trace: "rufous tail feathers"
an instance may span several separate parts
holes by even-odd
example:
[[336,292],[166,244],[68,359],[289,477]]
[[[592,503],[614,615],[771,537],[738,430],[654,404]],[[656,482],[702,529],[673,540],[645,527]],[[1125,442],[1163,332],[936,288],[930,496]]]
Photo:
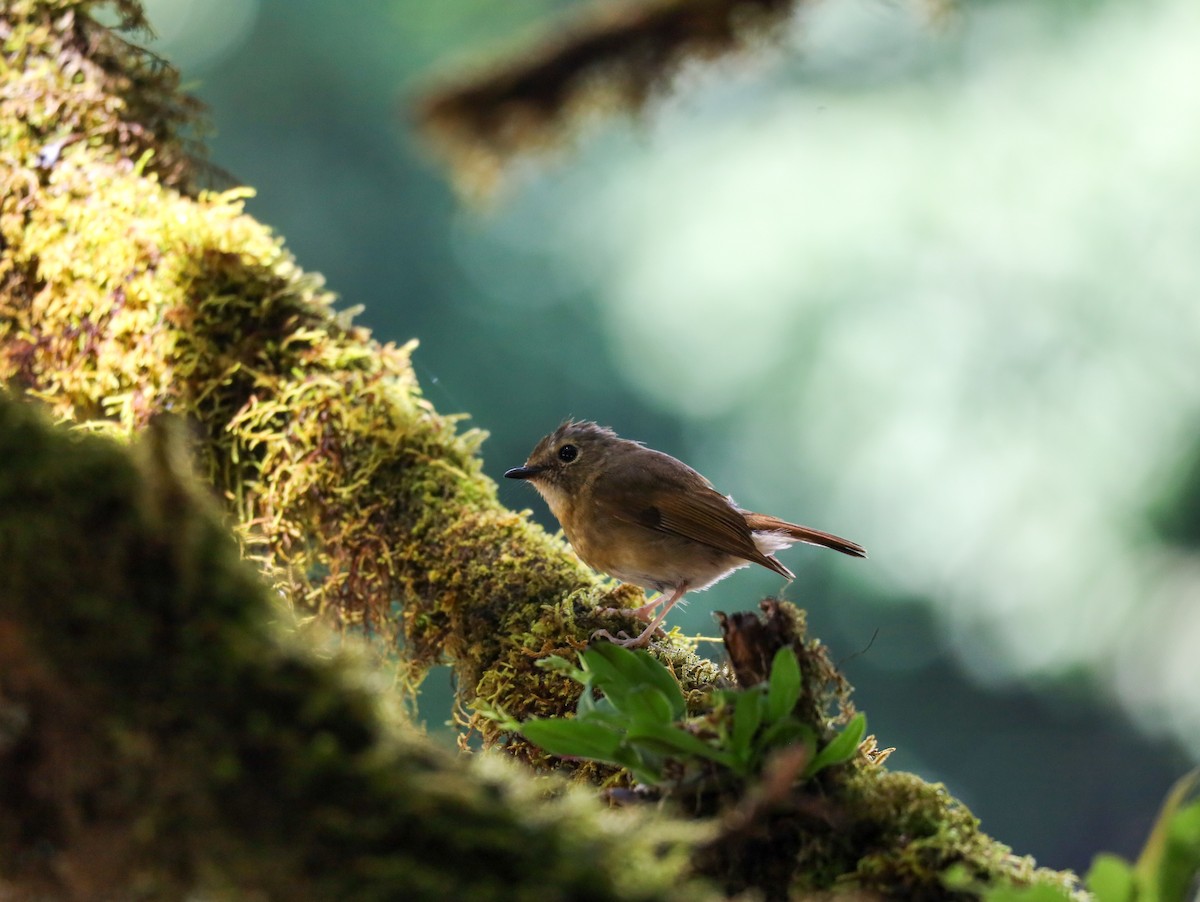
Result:
[[825,547],[852,556],[866,558],[867,550],[859,544],[832,534],[796,524],[768,515],[749,512],[744,512],[746,523],[752,531],[766,531],[782,533],[795,541]]

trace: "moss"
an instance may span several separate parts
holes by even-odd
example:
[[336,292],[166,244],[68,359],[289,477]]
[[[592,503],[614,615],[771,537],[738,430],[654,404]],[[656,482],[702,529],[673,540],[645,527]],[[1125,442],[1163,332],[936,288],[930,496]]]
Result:
[[884,899],[946,901],[976,899],[979,893],[954,887],[1050,885],[1083,898],[1073,873],[1039,869],[1031,858],[1013,855],[1011,849],[982,832],[974,816],[939,784],[929,784],[915,775],[887,770],[862,758],[808,784],[768,798],[761,792],[730,810],[716,839],[698,849],[694,868],[718,881],[730,894],[757,887],[769,899],[785,899],[801,893],[819,898],[828,893]]
[[940,784],[929,784],[915,775],[862,765],[851,772],[844,785],[843,804],[852,817],[846,828],[856,840],[853,870],[856,882],[891,898],[917,899],[975,898],[973,893],[951,891],[941,886],[941,877],[952,867],[961,868],[964,874],[981,885],[1045,885],[1059,887],[1070,893],[1079,891],[1074,874],[1039,868],[1031,857],[1014,855],[1011,849],[979,830],[979,821]]
[[12,187],[16,191],[32,188],[52,172],[61,156],[75,155],[84,147],[135,164],[148,176],[181,190],[190,191],[201,146],[189,137],[198,126],[201,104],[179,91],[179,72],[152,54],[134,48],[114,30],[97,23],[91,12],[100,6],[129,33],[146,32],[147,25],[141,5],[133,0],[102,3],[74,0],[8,0],[0,14],[0,35],[6,67],[3,73],[5,115],[0,122],[0,142],[21,155],[5,156],[6,164],[14,166]]
[[[242,211],[248,190],[191,194],[181,173],[191,105],[176,93],[175,73],[93,22],[97,2],[10,3],[2,15],[6,67],[0,74],[0,159],[10,161],[0,213],[0,379],[45,402],[59,418],[127,440],[159,412],[172,411],[188,419],[202,470],[228,506],[247,554],[260,562],[299,615],[403,647],[410,684],[438,658],[456,663],[463,700],[470,701],[484,675],[542,647],[560,647],[600,625],[546,615],[567,596],[599,598],[601,586],[560,541],[499,506],[476,453],[483,436],[437,414],[421,396],[409,359],[415,345],[379,345],[335,309],[319,278],[302,271],[271,232]],[[513,681],[501,701],[519,715],[532,687]],[[137,5],[122,2],[116,10],[135,25],[141,21]]]
[[[882,765],[889,752],[878,752],[870,737],[852,761],[826,769],[807,782],[794,780],[795,771],[806,761],[783,750],[765,767],[758,783],[719,807],[722,828],[716,838],[696,851],[695,870],[719,881],[726,891],[734,894],[754,887],[771,899],[785,899],[796,893],[866,893],[868,897],[904,900],[950,900],[975,898],[976,893],[953,888],[960,885],[983,886],[1047,884],[1071,890],[1076,887],[1074,874],[1037,869],[1032,859],[1014,856],[1009,848],[983,833],[970,811],[938,784],[930,784],[911,774],[887,771]],[[791,647],[797,654],[805,689],[794,711],[827,742],[834,736],[831,725],[852,716],[848,685],[830,661],[826,648],[806,635],[803,612],[789,604],[770,599],[762,603],[762,617],[742,613],[726,620],[723,631],[741,633],[740,675],[755,684],[762,679],[758,659],[769,663],[778,647]],[[958,879],[945,879],[951,868]]]
[[[478,461],[480,435],[425,402],[408,361],[415,345],[380,345],[336,309],[318,277],[303,272],[272,233],[241,209],[248,191],[195,192],[186,138],[195,107],[178,93],[172,70],[94,23],[103,4],[86,0],[16,0],[0,10],[0,176],[0,379],[77,427],[127,442],[149,427],[136,469],[114,443],[48,431],[23,406],[0,402],[0,560],[0,618],[0,797],[0,872],[29,894],[95,898],[111,887],[124,896],[170,897],[225,888],[297,898],[374,898],[381,886],[407,886],[416,896],[594,898],[636,894],[606,862],[614,854],[634,859],[628,878],[659,894],[664,876],[645,845],[608,836],[653,828],[512,801],[525,785],[508,779],[469,781],[445,757],[398,729],[361,668],[338,653],[312,651],[323,629],[363,635],[402,655],[409,684],[435,659],[454,663],[468,720],[491,742],[503,737],[479,712],[497,708],[517,718],[572,710],[579,687],[536,666],[537,658],[570,651],[608,621],[600,607],[637,605],[641,591],[603,583],[582,567],[561,541],[499,505]],[[718,839],[697,853],[695,866],[732,889],[948,898],[938,874],[954,862],[985,881],[1070,881],[1014,858],[939,788],[861,762],[823,772],[812,784],[751,787],[727,803]],[[182,475],[182,445],[151,426],[166,411],[186,421],[202,476],[283,607],[272,609]],[[845,697],[845,685],[794,613],[787,627],[803,653],[807,719],[819,727]],[[692,712],[728,677],[674,635],[655,647],[681,679]],[[540,767],[573,766],[511,741],[512,755]],[[136,26],[139,8],[126,0],[107,6]],[[280,629],[295,613],[307,625],[299,638]],[[612,772],[579,767],[576,775],[600,782]]]
[[[696,832],[635,812],[614,816],[572,792],[551,803],[530,779],[491,764],[474,772],[418,737],[389,706],[386,687],[349,652],[322,652],[297,639],[186,472],[184,445],[167,425],[155,424],[130,453],[107,440],[51,430],[31,407],[0,396],[0,612],[0,724],[0,895],[25,898],[170,898],[215,894],[220,898],[665,899],[682,863],[657,856],[655,847]],[[636,867],[636,887],[620,871]]]

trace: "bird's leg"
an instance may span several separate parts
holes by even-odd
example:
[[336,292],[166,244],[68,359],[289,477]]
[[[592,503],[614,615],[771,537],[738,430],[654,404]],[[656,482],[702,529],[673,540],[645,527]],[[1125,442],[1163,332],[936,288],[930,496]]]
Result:
[[599,614],[613,614],[633,617],[644,622],[648,622],[652,619],[657,608],[664,603],[667,597],[665,593],[660,592],[655,598],[636,608],[618,608],[608,607],[600,609]]
[[688,588],[686,583],[677,587],[669,598],[664,599],[661,595],[656,604],[663,603],[662,609],[657,615],[639,635],[633,638],[618,638],[613,636],[606,630],[602,629],[594,632],[592,638],[604,638],[618,645],[628,648],[641,648],[647,645],[650,638],[663,621],[669,611],[684,595]]

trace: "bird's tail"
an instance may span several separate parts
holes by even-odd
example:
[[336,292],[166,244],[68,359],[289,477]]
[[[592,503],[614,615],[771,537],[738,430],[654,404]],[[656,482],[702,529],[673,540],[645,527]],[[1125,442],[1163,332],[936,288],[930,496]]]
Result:
[[863,558],[867,557],[866,549],[856,543],[838,536],[807,527],[791,523],[769,515],[748,512],[744,512],[746,523],[752,531],[774,533],[782,539],[826,547],[848,555]]

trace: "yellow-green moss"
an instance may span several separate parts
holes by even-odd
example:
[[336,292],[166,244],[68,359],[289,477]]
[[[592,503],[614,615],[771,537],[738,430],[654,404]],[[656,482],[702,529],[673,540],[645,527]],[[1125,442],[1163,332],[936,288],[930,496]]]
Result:
[[[949,794],[943,785],[927,783],[914,775],[861,764],[848,773],[840,794],[848,819],[846,827],[849,869],[843,878],[892,898],[916,899],[930,897],[930,891],[948,869],[957,868],[980,885],[1039,884],[1059,887],[1070,893],[1080,891],[1073,873],[1039,868],[1031,857],[1014,855],[1010,848],[980,831],[978,821],[964,805]],[[936,898],[975,898],[973,893],[942,892]]]
[[[89,18],[96,2],[19,2],[0,15],[5,35],[0,147],[6,189],[0,208],[0,380],[48,404],[58,418],[128,438],[158,412],[175,411],[193,426],[201,469],[227,501],[247,553],[259,561],[298,612],[402,646],[412,682],[438,657],[456,663],[464,697],[470,700],[482,675],[534,648],[563,647],[597,625],[545,619],[545,611],[583,588],[595,599],[600,585],[564,547],[526,519],[500,508],[476,453],[482,434],[457,432],[455,418],[441,417],[422,397],[408,360],[414,346],[381,345],[337,313],[319,278],[300,270],[277,237],[242,211],[247,190],[186,194],[180,138],[191,106],[177,98],[172,70],[105,32]],[[520,716],[530,689],[522,683],[498,700]],[[141,20],[134,3],[117,7],[133,23]],[[170,172],[154,168],[163,159],[174,160]],[[131,125],[135,112],[152,126]]]
[[[0,9],[0,381],[44,402],[58,418],[126,440],[167,410],[188,422],[201,472],[222,501],[244,548],[299,617],[364,634],[403,654],[412,681],[436,658],[456,666],[462,698],[519,718],[571,711],[579,686],[535,666],[537,658],[570,650],[604,622],[598,608],[639,603],[640,590],[608,587],[582,567],[561,541],[498,505],[476,455],[482,436],[439,414],[422,397],[408,360],[414,345],[380,345],[336,312],[318,277],[302,272],[271,231],[243,213],[244,191],[196,193],[184,136],[194,111],[169,68],[96,25],[92,0],[17,0]],[[558,838],[506,813],[503,788],[461,789],[435,752],[392,735],[375,712],[378,695],[347,690],[350,672],[270,635],[268,609],[208,519],[192,514],[173,465],[145,463],[140,474],[162,484],[149,494],[112,445],[80,440],[78,461],[64,450],[71,442],[25,423],[26,413],[4,402],[16,440],[3,449],[0,488],[22,503],[0,509],[0,558],[30,561],[26,568],[0,568],[0,603],[23,606],[0,636],[7,668],[0,724],[0,766],[18,768],[17,780],[1,782],[43,836],[70,837],[76,859],[46,880],[82,873],[135,875],[161,896],[178,886],[287,887],[294,876],[331,873],[342,898],[384,876],[433,897],[485,873],[516,882],[552,861],[541,888],[570,884],[577,899],[608,897],[586,881],[593,851],[569,828]],[[1057,880],[979,832],[971,816],[937,787],[862,764],[825,771],[780,810],[762,808],[771,842],[757,846],[744,803],[728,815],[706,870],[733,889],[862,890],[903,898],[954,898],[938,880],[941,867],[958,862],[985,881]],[[674,638],[658,649],[680,677],[694,712],[721,677]],[[837,673],[824,665],[804,671],[815,725],[827,714]],[[416,824],[443,838],[463,873],[449,877],[428,865]],[[56,753],[66,762],[48,797],[35,795],[44,775],[19,769]],[[24,827],[0,822],[0,840],[12,854],[26,855]],[[14,760],[4,744],[13,730],[38,746]],[[34,706],[48,713],[32,733],[18,722]],[[141,21],[136,3],[111,5],[132,25]],[[519,743],[513,751],[539,766],[554,763]],[[487,739],[499,738],[494,722],[475,720]],[[566,847],[579,869],[554,857]]]
[[189,477],[182,442],[165,426],[154,426],[131,452],[106,439],[52,430],[35,409],[0,394],[0,674],[0,895],[6,898],[123,899],[624,899],[689,898],[676,883],[684,860],[655,850],[695,836],[697,829],[636,812],[614,816],[576,790],[551,803],[529,776],[493,765],[473,771],[407,729],[388,702],[388,686],[347,652],[317,651],[277,623],[283,616]]
[[1039,869],[1031,858],[1014,855],[1010,848],[980,831],[977,819],[939,784],[930,784],[909,773],[893,772],[861,758],[767,801],[751,797],[723,819],[723,831],[697,851],[693,865],[732,894],[752,888],[765,892],[768,898],[825,898],[825,894],[900,900],[967,900],[979,897],[977,891],[956,888],[966,885],[977,887],[1047,885],[1085,899],[1073,873]]

